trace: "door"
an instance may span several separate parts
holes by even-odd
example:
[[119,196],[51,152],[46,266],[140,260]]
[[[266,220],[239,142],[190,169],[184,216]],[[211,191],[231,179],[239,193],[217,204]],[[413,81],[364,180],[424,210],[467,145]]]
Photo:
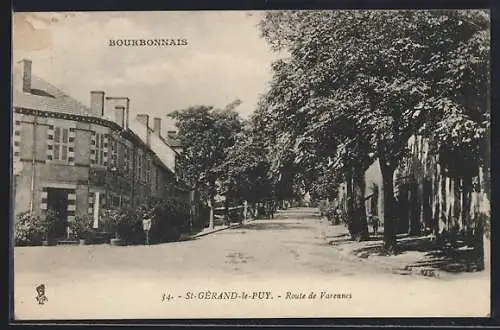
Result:
[[53,236],[57,239],[63,239],[67,236],[68,216],[68,190],[64,189],[56,188],[47,188],[47,209],[55,212],[56,216],[56,223],[54,226],[54,231]]

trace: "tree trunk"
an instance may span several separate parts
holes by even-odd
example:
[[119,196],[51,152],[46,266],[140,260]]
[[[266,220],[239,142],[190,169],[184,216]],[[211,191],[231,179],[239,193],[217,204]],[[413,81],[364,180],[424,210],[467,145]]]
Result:
[[409,235],[416,235],[419,233],[420,225],[420,204],[418,192],[419,188],[416,180],[413,176],[410,181],[410,199],[409,203],[410,207],[410,212]]
[[383,219],[384,229],[384,247],[385,251],[389,254],[394,254],[397,249],[397,243],[395,230],[394,207],[394,190],[393,183],[394,167],[384,161],[384,156],[379,161],[382,176],[383,188],[383,193],[384,215]]
[[440,211],[438,215],[439,219],[439,225],[440,233],[441,233],[446,230],[447,230],[447,201],[446,188],[447,180],[441,170],[439,177],[439,183],[440,205]]
[[432,195],[433,183],[431,178],[424,178],[423,187],[423,209],[422,209],[425,228],[427,228],[434,232],[436,231],[436,223],[433,217],[433,199]]
[[454,193],[452,187],[453,182],[451,178],[446,176],[445,180],[446,192],[445,191],[446,201],[446,231],[450,231],[453,224],[452,223],[452,206],[454,202]]
[[346,174],[346,219],[349,233],[353,236],[353,230],[352,226],[353,222],[353,216],[354,205],[353,201],[352,184],[352,177],[351,173],[347,173],[349,174]]
[[452,216],[453,222],[452,227],[456,235],[462,227],[461,222],[461,202],[460,183],[460,179],[458,178],[453,178],[453,188],[452,192],[454,197],[452,207],[452,211],[453,215]]
[[358,169],[353,176],[352,181],[352,197],[353,203],[351,230],[352,230],[351,235],[354,240],[358,241],[365,240],[369,240],[368,222],[367,224],[365,201],[364,203],[365,190],[365,186],[364,173],[362,169]]
[[215,197],[211,196],[209,202],[209,227],[210,229],[214,229],[214,205],[215,203],[214,198]]
[[424,180],[423,173],[419,172],[417,177],[418,205],[418,224],[419,225],[415,224],[415,232],[413,232],[417,235],[421,233],[421,229],[426,227],[427,220],[424,216],[425,201],[424,200]]
[[247,200],[244,200],[243,205],[244,209],[243,207],[243,218],[242,223],[245,224],[247,219],[248,209],[248,204]]
[[227,195],[226,195],[224,203],[224,221],[226,225],[228,225],[230,224],[229,211],[229,199]]
[[471,230],[471,224],[470,211],[471,207],[472,185],[472,177],[464,177],[462,180],[462,204],[461,215],[463,227],[467,230]]

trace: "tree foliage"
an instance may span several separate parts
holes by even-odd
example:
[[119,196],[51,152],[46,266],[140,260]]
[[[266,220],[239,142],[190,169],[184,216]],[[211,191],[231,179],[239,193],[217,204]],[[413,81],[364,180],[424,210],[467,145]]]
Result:
[[207,201],[214,197],[217,192],[217,180],[221,175],[220,171],[225,160],[228,149],[234,145],[236,138],[236,134],[241,131],[242,122],[237,112],[232,109],[240,102],[234,102],[224,109],[217,109],[211,106],[196,106],[174,112],[168,115],[174,119],[179,130],[178,132],[183,148],[184,157],[180,161],[179,166],[182,168],[187,180],[198,189],[203,199]]
[[[304,165],[325,163],[324,157],[333,158],[333,164],[345,173],[347,169],[356,171],[349,174],[358,177],[375,158],[379,158],[384,184],[384,236],[387,250],[395,248],[393,181],[394,169],[407,153],[407,141],[413,135],[427,130],[436,144],[436,151],[449,169],[456,163],[456,157],[463,157],[471,147],[479,151],[470,158],[470,166],[474,167],[481,158],[481,147],[489,127],[488,107],[486,103],[488,90],[489,22],[487,13],[480,11],[437,10],[431,11],[368,11],[351,11],[295,11],[266,13],[260,24],[262,35],[276,51],[285,51],[288,56],[273,63],[273,79],[265,100],[270,126],[268,131],[283,132],[281,137],[274,138],[278,163],[289,161],[291,149],[296,153],[294,160]],[[320,174],[326,166],[314,166]]]

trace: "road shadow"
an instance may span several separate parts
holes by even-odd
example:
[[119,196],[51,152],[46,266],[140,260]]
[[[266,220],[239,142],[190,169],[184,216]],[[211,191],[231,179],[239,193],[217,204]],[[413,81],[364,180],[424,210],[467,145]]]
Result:
[[375,234],[371,233],[369,237],[361,241],[357,241],[353,239],[352,239],[350,234],[346,232],[347,233],[342,233],[334,235],[328,235],[323,237],[328,241],[329,246],[330,245],[336,245],[344,243],[353,242],[351,243],[358,242],[373,242],[380,241],[383,239],[383,235],[379,234],[380,233]]
[[[423,258],[419,261],[413,262],[405,266],[404,269],[423,268],[432,269],[452,273],[472,272],[484,270],[484,265],[482,248],[470,246],[463,242],[445,243],[441,243],[427,237],[413,237],[405,235],[404,239],[398,240],[397,256],[409,252],[419,252],[423,254]],[[379,242],[362,248],[354,250],[353,253],[360,258],[367,258],[371,255],[385,256],[389,257],[383,247],[383,242]]]
[[310,227],[308,226],[304,226],[285,223],[275,222],[263,222],[259,223],[252,223],[246,224],[240,227],[240,228],[250,230],[283,230],[304,229],[310,229]]
[[484,265],[482,253],[476,248],[466,246],[459,248],[445,248],[439,249],[426,253],[426,259],[407,266],[407,268],[422,267],[437,269],[451,273],[457,273],[483,271]]

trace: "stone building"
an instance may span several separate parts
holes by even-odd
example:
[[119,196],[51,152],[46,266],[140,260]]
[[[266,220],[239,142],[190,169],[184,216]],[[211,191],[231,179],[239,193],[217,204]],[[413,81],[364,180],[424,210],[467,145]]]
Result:
[[90,107],[87,107],[44,80],[32,74],[32,63],[28,60],[22,60],[13,67],[13,142],[12,151],[14,175],[14,209],[16,214],[28,211],[38,214],[50,209],[58,213],[60,222],[58,235],[63,236],[68,234],[68,221],[73,221],[76,216],[87,214],[94,218],[94,229],[99,227],[100,215],[104,209],[138,205],[150,197],[179,199],[188,209],[191,203],[189,187],[183,183],[182,176],[176,170],[176,161],[181,155],[167,144],[167,138],[162,135],[160,118],[154,118],[151,123],[147,114],[140,114],[132,119],[130,115],[130,100],[126,97],[111,97],[100,91],[90,91]]

